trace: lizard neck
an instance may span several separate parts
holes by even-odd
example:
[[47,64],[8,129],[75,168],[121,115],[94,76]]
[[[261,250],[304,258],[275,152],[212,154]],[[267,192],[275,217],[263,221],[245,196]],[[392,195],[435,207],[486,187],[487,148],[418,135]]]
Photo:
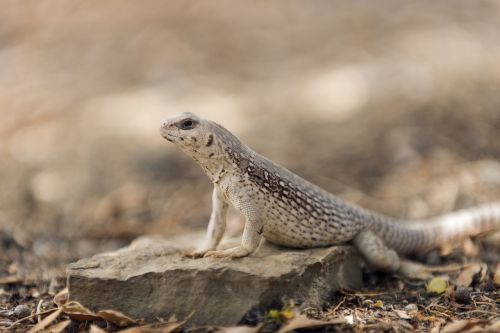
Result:
[[211,182],[215,184],[219,184],[224,177],[228,174],[234,173],[234,167],[223,158],[220,158],[202,161],[195,159],[198,163],[204,172],[208,177],[211,181]]
[[227,175],[242,175],[241,164],[240,166],[242,160],[248,160],[251,154],[251,150],[234,135],[226,129],[216,123],[212,123],[211,130],[214,134],[216,138],[214,144],[217,146],[216,153],[204,158],[195,154],[192,156],[200,166],[204,172],[214,184],[218,185],[223,178]]

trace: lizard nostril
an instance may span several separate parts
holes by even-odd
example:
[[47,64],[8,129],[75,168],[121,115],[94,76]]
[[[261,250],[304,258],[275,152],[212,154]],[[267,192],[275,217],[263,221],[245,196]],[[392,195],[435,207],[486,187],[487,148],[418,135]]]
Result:
[[170,128],[174,127],[173,126],[173,124],[171,122],[167,121],[163,121],[161,124],[161,128],[165,129]]

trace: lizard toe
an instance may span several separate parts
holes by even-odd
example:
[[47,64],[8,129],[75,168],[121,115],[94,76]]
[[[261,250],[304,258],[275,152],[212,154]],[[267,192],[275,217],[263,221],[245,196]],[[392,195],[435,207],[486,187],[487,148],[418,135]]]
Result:
[[194,251],[193,251],[185,253],[183,254],[187,257],[195,259],[200,258],[201,258],[205,255],[207,251],[202,251],[196,250]]
[[250,254],[249,251],[242,247],[237,247],[228,249],[225,250],[207,251],[204,256],[205,257],[226,258],[239,258],[247,256]]

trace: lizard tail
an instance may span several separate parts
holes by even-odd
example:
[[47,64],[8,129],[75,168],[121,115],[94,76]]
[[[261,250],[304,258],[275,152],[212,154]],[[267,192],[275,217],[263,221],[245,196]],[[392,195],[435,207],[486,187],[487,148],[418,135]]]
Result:
[[500,229],[500,203],[490,203],[467,209],[465,209],[443,215],[433,219],[430,222],[432,226],[432,232],[436,232],[435,243],[429,246],[435,246],[442,243],[451,241],[462,238],[466,236],[472,236],[489,231]]
[[461,210],[432,218],[426,221],[420,221],[413,223],[399,223],[391,221],[384,223],[378,223],[380,230],[380,235],[388,245],[403,254],[420,253],[427,251],[440,245],[441,244],[460,239],[467,236],[471,236],[500,228],[500,202],[481,205],[468,209]]

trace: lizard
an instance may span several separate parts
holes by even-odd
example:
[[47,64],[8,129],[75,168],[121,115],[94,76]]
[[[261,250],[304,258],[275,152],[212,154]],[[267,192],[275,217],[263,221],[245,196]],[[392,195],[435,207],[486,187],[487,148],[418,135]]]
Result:
[[[291,248],[311,248],[347,244],[352,244],[368,265],[378,271],[397,272],[409,277],[427,279],[430,274],[426,267],[405,259],[410,254],[423,253],[444,243],[468,235],[472,235],[500,228],[500,201],[449,213],[422,221],[412,221],[408,223],[364,208],[344,200],[311,183],[276,163],[252,150],[227,129],[213,121],[199,117],[192,113],[182,113],[166,119],[161,123],[160,132],[164,139],[173,143],[197,162],[214,186],[212,196],[212,210],[204,243],[188,255],[194,257],[240,258],[251,255],[258,247],[263,238],[272,243]],[[226,224],[226,214],[230,204],[245,217],[245,223],[240,246],[218,251],[217,247],[223,236]]]

